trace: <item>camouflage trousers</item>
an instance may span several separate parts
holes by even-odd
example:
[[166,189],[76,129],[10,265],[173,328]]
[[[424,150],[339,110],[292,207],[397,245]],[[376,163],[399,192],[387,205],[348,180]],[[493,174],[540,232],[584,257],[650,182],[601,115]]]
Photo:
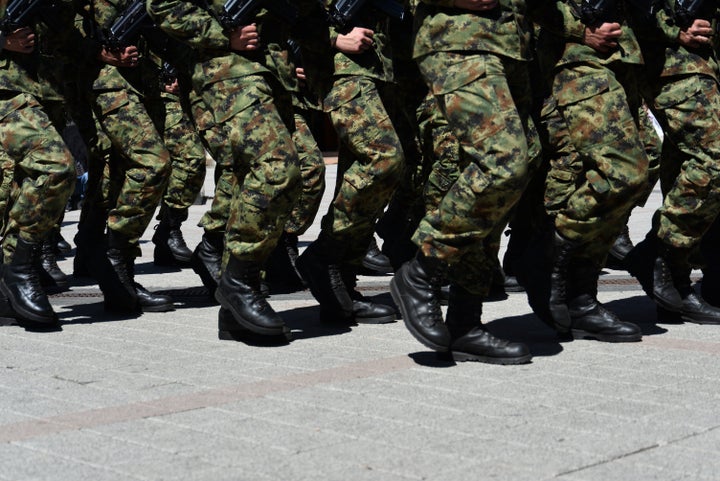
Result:
[[656,78],[648,84],[647,101],[663,129],[665,136],[663,143],[659,175],[664,196],[663,203],[658,212],[657,236],[666,244],[677,248],[690,249],[697,247],[702,237],[720,212],[720,136],[720,93],[717,80],[709,76],[697,74],[693,75]]
[[499,233],[507,221],[510,211],[519,198],[528,181],[528,171],[531,160],[541,154],[538,135],[530,116],[529,78],[526,64],[487,53],[466,55],[447,52],[439,52],[420,59],[419,66],[435,97],[442,113],[460,145],[466,163],[436,208],[426,214],[412,238],[425,255],[445,260],[450,266],[449,278],[466,289],[479,295],[486,295],[492,278],[488,272],[497,262],[488,255],[492,250],[492,237],[499,238]]
[[[103,131],[110,140],[115,155],[102,157],[110,159],[110,170],[111,184],[115,185],[116,195],[110,194],[111,203],[108,218],[108,228],[128,238],[130,245],[136,247],[135,254],[139,254],[137,248],[139,240],[149,224],[166,187],[170,172],[170,155],[156,126],[163,108],[158,105],[146,106],[137,94],[129,90],[93,91],[93,108]],[[91,168],[90,175],[100,170]]]
[[0,159],[9,170],[3,169],[2,188],[3,201],[7,202],[5,208],[2,246],[5,263],[11,260],[18,236],[27,242],[40,243],[52,229],[63,211],[74,187],[75,171],[72,157],[60,135],[35,97],[22,93],[17,95],[0,98],[0,145],[3,154]]
[[558,72],[553,81],[553,101],[546,102],[542,115],[553,149],[546,185],[545,200],[546,210],[554,219],[555,228],[562,236],[583,246],[582,256],[593,259],[598,266],[603,261],[613,242],[626,223],[631,210],[645,195],[648,183],[649,160],[644,147],[649,137],[656,135],[647,122],[641,122],[642,111],[634,68],[630,66],[616,65],[612,69],[600,64],[575,64]]
[[281,91],[270,86],[272,81],[261,75],[253,75],[209,84],[202,93],[205,109],[213,113],[212,119],[200,117],[199,124],[211,153],[218,163],[219,172],[216,176],[216,196],[211,207],[212,214],[201,221],[206,231],[210,225],[225,230],[225,259],[232,255],[241,260],[264,262],[274,248],[300,192],[301,180],[297,151],[288,128],[293,122],[290,98],[283,100]]
[[389,200],[402,174],[404,163],[402,145],[383,101],[383,85],[373,79],[361,76],[338,78],[324,100],[324,109],[328,112],[340,142],[337,178],[333,200],[321,223],[322,231],[345,246],[344,261],[358,263],[365,254],[374,231],[375,224]]
[[203,144],[192,120],[179,97],[168,94],[163,97],[165,116],[162,134],[165,145],[170,154],[171,162],[171,170],[167,186],[162,200],[164,204],[173,209],[186,210],[194,203],[203,186],[206,170],[206,156]]
[[312,225],[320,206],[325,187],[325,165],[323,155],[307,124],[308,112],[300,110],[296,107],[294,116],[295,124],[295,130],[292,134],[292,138],[297,150],[299,158],[302,182],[302,189],[299,197],[284,228],[285,232],[296,235],[302,235]]

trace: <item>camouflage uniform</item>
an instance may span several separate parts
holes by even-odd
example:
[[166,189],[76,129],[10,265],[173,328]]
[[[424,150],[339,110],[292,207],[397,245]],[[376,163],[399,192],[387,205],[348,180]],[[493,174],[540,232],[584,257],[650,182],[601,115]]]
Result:
[[[104,192],[103,196],[111,196],[108,218],[108,229],[122,235],[133,248],[132,256],[139,256],[139,239],[149,224],[167,183],[170,172],[170,155],[164,144],[158,128],[164,116],[158,87],[159,70],[157,65],[145,51],[136,68],[121,68],[109,65],[99,65],[93,72],[91,96],[92,107],[103,130],[112,143],[112,148],[118,155],[111,160],[110,169],[111,182],[117,185],[117,196]],[[94,0],[91,5],[97,30],[106,32],[115,20],[129,5],[130,1],[114,3],[103,0]],[[95,33],[96,40],[102,41],[101,34]]]
[[[41,104],[42,88],[36,76],[39,58],[37,48],[32,54],[21,54],[3,50],[0,54],[0,90],[2,97],[0,104],[0,144],[7,169],[3,171],[3,186],[7,187],[11,180],[14,186],[9,207],[5,212],[6,222],[3,234],[3,251],[5,262],[9,262],[12,258],[17,237],[31,243],[41,242],[53,227],[65,207],[74,184],[74,168],[71,155]],[[13,172],[13,179],[9,177],[8,172]],[[2,6],[3,16],[5,5],[4,1]]]
[[[552,73],[552,101],[545,106],[544,117],[553,124],[548,127],[551,145],[561,152],[571,149],[570,155],[559,155],[551,162],[546,191],[546,205],[553,216],[556,230],[564,238],[583,246],[581,255],[600,265],[612,243],[624,226],[631,209],[646,191],[649,161],[644,149],[643,136],[655,135],[643,128],[639,119],[641,105],[636,76],[638,66],[642,64],[642,57],[635,35],[622,14],[622,34],[618,40],[619,46],[609,54],[601,54],[581,42],[585,26],[573,13],[569,1],[558,3],[558,12],[562,14],[563,24],[560,28],[550,25],[542,30],[538,47],[551,53],[545,57],[558,59],[544,68]],[[622,1],[619,8],[625,8]]]
[[[361,54],[348,54],[335,50],[333,57],[334,65],[331,87],[323,99],[323,109],[328,113],[339,138],[338,172],[334,198],[321,223],[322,233],[344,247],[343,261],[358,265],[365,254],[374,231],[375,223],[387,204],[400,178],[404,164],[403,149],[386,107],[392,90],[393,74],[390,45],[385,26],[386,20],[371,9],[365,8],[354,20],[355,24],[369,26],[374,32],[373,43],[370,49]],[[339,33],[336,29],[331,29],[331,41],[333,45]]]
[[665,141],[660,168],[660,178],[664,194],[663,205],[658,211],[657,237],[664,243],[675,248],[687,250],[697,247],[702,236],[720,211],[720,139],[717,134],[720,129],[720,97],[717,59],[711,47],[691,49],[678,44],[677,39],[680,29],[664,10],[658,13],[661,41],[650,37],[647,42],[641,41],[646,65],[643,78],[643,94],[665,133]]
[[[463,269],[450,270],[450,279],[465,289],[482,296],[488,293],[491,277],[486,274],[493,262],[485,253],[484,240],[506,222],[509,211],[519,198],[528,180],[528,169],[531,159],[539,155],[539,141],[530,116],[530,90],[528,70],[530,27],[524,15],[525,7],[522,1],[500,2],[499,11],[492,17],[450,8],[447,1],[424,0],[416,12],[420,25],[415,44],[415,58],[466,158],[464,168],[436,209],[426,214],[413,238],[426,257],[440,259],[451,265],[463,262]],[[469,34],[476,31],[489,32],[482,36]]]

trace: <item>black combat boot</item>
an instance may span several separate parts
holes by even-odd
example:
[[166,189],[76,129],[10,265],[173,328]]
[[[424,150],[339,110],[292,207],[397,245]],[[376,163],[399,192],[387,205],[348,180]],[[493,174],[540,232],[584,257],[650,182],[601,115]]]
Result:
[[260,263],[253,261],[242,261],[231,255],[227,265],[221,277],[219,285],[215,292],[215,297],[222,307],[230,311],[237,324],[244,328],[257,334],[269,336],[286,335],[288,329],[281,318],[272,308],[262,294],[260,288]]
[[62,272],[57,263],[57,256],[55,246],[56,244],[54,236],[50,236],[41,244],[40,265],[41,284],[45,287],[60,290],[67,289],[69,283],[67,275]]
[[578,244],[565,238],[555,230],[553,237],[553,257],[550,278],[549,311],[552,317],[555,328],[560,332],[568,332],[571,324],[571,319],[568,307],[567,298],[569,267],[573,254],[578,248]]
[[131,249],[128,239],[123,235],[108,228],[106,258],[110,266],[105,265],[98,254],[99,249],[93,249],[92,258],[97,262],[90,262],[90,272],[97,280],[105,298],[104,306],[107,311],[119,313],[137,313],[140,309],[137,295],[130,272],[128,270],[128,261],[132,256]]
[[567,304],[571,320],[571,332],[574,339],[594,339],[605,342],[632,342],[641,340],[642,332],[636,324],[621,321],[614,313],[604,307],[597,299],[597,285],[599,270],[590,260],[581,258],[574,258],[569,267],[568,299]]
[[187,246],[180,227],[187,218],[188,213],[186,209],[169,208],[164,202],[160,208],[159,217],[160,222],[157,226],[151,241],[155,244],[154,255],[154,265],[159,266],[177,266],[184,267],[189,266],[193,253]]
[[665,246],[651,233],[631,250],[624,259],[629,273],[635,277],[648,295],[653,299],[660,308],[669,312],[680,313],[682,306],[682,298],[675,286],[673,270],[677,271],[674,275],[681,277],[686,261],[681,258],[684,253]]
[[529,363],[532,357],[528,348],[524,343],[507,341],[497,338],[484,329],[481,321],[482,311],[482,299],[457,285],[451,283],[450,292],[450,297],[446,319],[446,325],[451,337],[450,351],[455,361],[476,361],[485,363],[507,365]]
[[289,293],[299,291],[305,289],[305,284],[295,266],[298,256],[298,235],[283,232],[279,239],[277,245],[264,265],[265,271],[265,280],[268,285],[268,291],[271,293]]
[[[6,325],[18,322],[17,321],[17,315],[12,308],[8,299],[0,288],[0,325]],[[56,327],[53,324],[52,327]],[[1,265],[0,269],[2,269]]]
[[504,234],[509,237],[507,247],[502,260],[503,287],[505,292],[522,292],[525,290],[519,282],[517,278],[516,269],[518,263],[521,262],[521,258],[532,236],[530,232],[525,233],[523,236],[518,229],[509,229]]
[[[682,266],[676,266],[672,268],[674,285],[681,297],[679,316],[682,321],[700,324],[720,324],[720,308],[712,306],[700,295],[694,290],[690,276],[691,272],[691,268],[688,263],[683,269]],[[673,313],[667,313],[658,308],[659,320],[664,314],[671,318]]]
[[39,243],[29,243],[18,236],[16,247],[11,262],[0,265],[0,290],[7,299],[13,311],[17,314],[19,323],[27,320],[29,324],[51,328],[58,326],[58,319],[41,285],[38,270],[40,251],[41,247]]
[[[343,281],[347,288],[352,301],[353,321],[360,324],[382,324],[394,322],[396,319],[396,312],[392,307],[382,304],[373,302],[364,296],[356,289],[357,283],[357,277],[353,268],[345,265],[341,269],[342,277]],[[333,313],[328,316],[324,311],[321,304],[321,321],[328,319],[336,319],[339,317]]]
[[702,270],[703,276],[701,286],[701,294],[703,299],[708,303],[716,307],[720,307],[720,249],[717,248],[720,243],[720,218],[716,218],[713,223],[703,236],[700,246],[700,251],[702,255],[704,266]]
[[554,329],[558,327],[554,320],[549,307],[551,276],[553,265],[554,249],[553,245],[554,239],[554,227],[551,222],[535,232],[519,259],[514,265],[515,272],[519,283],[525,290],[529,304],[536,316],[544,323]]
[[608,254],[606,265],[609,269],[626,270],[625,259],[628,253],[632,250],[634,246],[631,239],[630,239],[628,226],[626,225],[614,242]]
[[210,290],[211,297],[214,293],[219,283],[222,269],[222,259],[224,247],[224,232],[210,232],[206,231],[203,235],[201,241],[195,249],[192,255],[191,264],[192,268],[200,277],[204,286]]
[[72,247],[67,240],[63,237],[61,233],[60,228],[56,228],[50,238],[51,238],[54,243],[54,249],[56,255],[69,256],[72,250]]
[[138,304],[142,312],[168,312],[174,310],[174,305],[172,297],[162,294],[151,292],[135,280],[135,264],[133,256],[127,259],[127,271],[130,279],[135,290],[138,301]]
[[393,268],[390,259],[382,252],[380,250],[374,237],[373,237],[362,261],[362,266],[372,275],[378,275],[389,274],[393,272]]
[[343,281],[340,263],[346,248],[340,243],[321,232],[320,236],[299,256],[296,265],[298,270],[310,289],[312,294],[321,306],[321,311],[337,316],[341,323],[353,318],[353,303],[346,285]]
[[272,335],[260,335],[254,332],[244,328],[237,323],[230,310],[220,307],[218,317],[218,339],[224,340],[244,342],[253,345],[282,345],[287,344],[293,339],[291,331],[287,328],[282,334]]
[[402,266],[395,274],[390,283],[390,291],[394,301],[400,310],[406,326],[413,336],[423,344],[437,351],[444,352],[449,350],[451,342],[451,336],[443,320],[439,297],[440,283],[444,273],[447,269],[447,264],[438,259],[426,257],[419,251],[415,258]]

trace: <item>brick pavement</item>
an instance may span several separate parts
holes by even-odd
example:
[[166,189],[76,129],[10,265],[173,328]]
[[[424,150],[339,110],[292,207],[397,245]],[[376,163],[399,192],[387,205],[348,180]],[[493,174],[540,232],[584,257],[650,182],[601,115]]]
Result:
[[[153,267],[149,231],[138,266],[139,280],[147,287],[175,293],[179,308],[173,313],[148,313],[128,319],[106,316],[96,287],[74,284],[71,291],[51,298],[65,326],[57,333],[29,333],[15,326],[0,326],[0,480],[340,480],[561,480],[572,481],[643,480],[717,480],[720,469],[720,393],[720,327],[656,323],[653,305],[624,273],[613,271],[604,276],[599,297],[625,319],[640,323],[646,335],[641,343],[615,344],[581,341],[560,343],[531,313],[523,294],[510,294],[507,300],[486,304],[484,318],[493,332],[530,343],[534,363],[520,367],[441,362],[409,335],[401,323],[335,329],[317,324],[318,308],[307,292],[273,297],[270,301],[294,330],[296,340],[284,347],[264,347],[216,340],[217,307],[205,298],[198,278],[190,271],[171,272]],[[636,210],[631,221],[631,236],[638,242],[649,225],[649,215],[658,198],[657,191],[645,208]],[[387,277],[361,277],[360,287],[366,294],[388,303]],[[205,206],[194,206],[184,231],[191,246],[199,240],[200,232],[194,225]],[[70,212],[62,231],[71,240],[78,213]],[[301,239],[303,246],[317,234],[317,224]],[[71,259],[60,263],[70,273]]]

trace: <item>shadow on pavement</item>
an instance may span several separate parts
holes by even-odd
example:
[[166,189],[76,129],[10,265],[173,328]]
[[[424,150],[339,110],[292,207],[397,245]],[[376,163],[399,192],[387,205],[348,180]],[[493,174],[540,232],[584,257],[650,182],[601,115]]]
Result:
[[104,310],[103,301],[92,303],[84,303],[61,306],[58,315],[62,324],[66,325],[75,324],[90,324],[102,322],[112,322],[138,318],[143,314],[139,312],[135,313],[111,313]]
[[294,339],[296,340],[338,335],[350,332],[352,325],[342,324],[321,323],[319,319],[319,306],[306,306],[289,310],[283,311],[279,313],[286,324],[291,330]]

